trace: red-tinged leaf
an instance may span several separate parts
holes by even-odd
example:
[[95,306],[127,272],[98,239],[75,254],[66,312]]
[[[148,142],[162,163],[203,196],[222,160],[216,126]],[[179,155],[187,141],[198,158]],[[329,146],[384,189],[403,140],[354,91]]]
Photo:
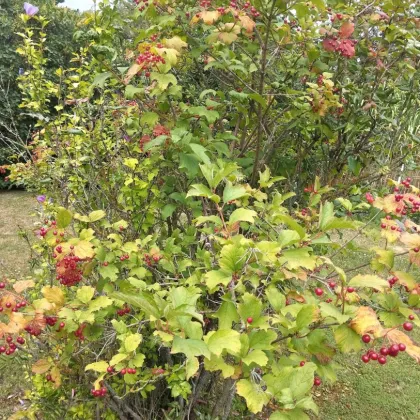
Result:
[[246,31],[249,34],[253,33],[256,24],[250,17],[246,15],[241,15],[243,16],[239,16],[239,19],[242,25],[242,26]]
[[353,34],[354,30],[354,23],[350,22],[344,22],[339,31],[339,34],[340,38],[344,39],[348,38]]
[[339,44],[338,45],[338,41],[331,38],[325,38],[322,43],[323,47],[326,51],[331,52],[336,51],[337,48]]
[[401,236],[400,241],[404,244],[409,248],[412,249],[416,248],[420,248],[420,237],[418,234],[414,233],[404,232]]
[[399,214],[404,210],[405,206],[403,200],[397,202],[394,195],[388,195],[385,197],[380,197],[376,198],[373,204],[374,206],[375,207],[382,210],[386,213]]
[[342,56],[349,58],[351,58],[355,56],[355,42],[352,40],[347,39],[343,39],[339,44],[335,50],[339,51]]

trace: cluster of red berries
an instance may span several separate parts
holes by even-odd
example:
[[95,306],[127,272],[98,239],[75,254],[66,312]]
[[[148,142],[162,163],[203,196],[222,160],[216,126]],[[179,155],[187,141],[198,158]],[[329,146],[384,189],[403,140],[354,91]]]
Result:
[[401,185],[402,183],[404,187],[409,188],[410,186],[411,181],[412,181],[411,177],[407,177],[403,182],[402,180]]
[[123,316],[129,313],[130,313],[130,308],[127,306],[123,307],[122,309],[118,310],[117,311],[117,315],[119,316]]
[[121,369],[120,373],[121,375],[130,374],[136,374],[137,372],[135,368],[125,368]]
[[86,328],[86,324],[81,324],[78,328],[74,333],[74,334],[80,341],[84,341],[85,340],[85,336],[83,334],[84,329]]
[[389,286],[392,288],[398,281],[398,277],[394,276],[389,279],[388,280]]
[[152,370],[151,370],[153,375],[160,375],[165,373],[165,370],[161,368],[152,368]]
[[302,216],[306,216],[308,214],[308,210],[305,208],[304,207],[301,211]]
[[157,263],[161,258],[161,256],[157,255],[156,254],[152,256],[149,254],[145,254],[144,257],[146,265],[151,266],[155,263]]
[[[146,51],[138,56],[136,60],[137,64],[142,65],[144,70],[145,68],[149,69],[156,65],[160,63],[165,64],[166,62],[164,58],[157,54],[153,53],[149,51]],[[145,75],[146,77],[150,77],[150,73],[146,71]],[[149,48],[151,47],[146,47]]]
[[131,257],[127,254],[125,254],[120,257],[120,261],[124,261],[130,258]]
[[92,389],[91,391],[91,395],[96,398],[99,397],[105,397],[107,394],[107,389],[104,387],[99,388],[101,389],[95,390],[97,389]]
[[73,254],[70,254],[65,256],[62,260],[56,263],[56,268],[57,274],[56,278],[59,280],[62,285],[68,286],[72,286],[78,284],[82,279],[82,271],[78,264],[83,260]]
[[[361,360],[365,363],[369,363],[371,360],[376,361],[380,364],[383,365],[387,363],[387,356],[396,357],[400,352],[404,352],[406,349],[406,345],[402,343],[397,344],[393,344],[388,347],[381,347],[378,353],[373,349],[369,349],[366,353],[361,356]],[[361,339],[366,343],[370,343],[370,336],[366,334]]]
[[134,0],[135,2],[139,7],[139,11],[141,11],[141,12],[145,10],[149,5],[149,4],[148,0],[143,1],[141,0]]
[[[13,337],[11,336],[7,336],[4,345],[0,346],[0,354],[4,354],[8,356],[12,355],[16,350],[17,349],[17,345],[13,342]],[[17,343],[22,345],[25,343],[25,339],[23,337],[19,336],[16,340]]]
[[211,0],[203,0],[201,1],[200,2],[200,7],[205,8],[210,7],[211,5]]
[[45,316],[45,320],[47,324],[48,325],[52,327],[57,323],[58,319],[57,317]]

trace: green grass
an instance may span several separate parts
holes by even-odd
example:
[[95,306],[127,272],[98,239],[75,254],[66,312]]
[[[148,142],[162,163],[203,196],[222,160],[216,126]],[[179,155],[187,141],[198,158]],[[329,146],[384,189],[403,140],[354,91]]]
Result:
[[[372,361],[365,365],[360,359],[362,353],[344,355],[340,354],[336,356],[336,361],[341,367],[337,374],[338,380],[334,385],[324,385],[315,391],[315,399],[320,408],[318,419],[327,420],[360,420],[368,418],[370,420],[390,419],[399,420],[420,420],[420,401],[419,397],[420,369],[419,365],[411,358],[407,354],[401,353],[395,358],[389,357],[386,365],[381,365],[377,362]],[[350,268],[359,266],[369,261],[372,255],[362,249],[357,249],[357,247],[367,247],[378,246],[378,233],[373,231],[369,237],[358,237],[355,244],[356,248],[347,254],[337,256],[333,261],[342,268]],[[395,266],[401,270],[407,269],[408,263],[407,259],[402,257],[395,260]],[[410,335],[416,342],[420,342],[420,332],[415,330]],[[419,270],[413,266],[410,271],[420,278]],[[360,272],[367,272],[370,267],[365,267]],[[354,271],[350,278],[359,271]]]
[[[5,276],[12,278],[20,279],[29,274],[29,264],[30,250],[28,245],[24,239],[18,234],[21,229],[31,232],[34,228],[33,224],[36,219],[30,216],[37,204],[35,199],[29,194],[21,191],[0,192],[0,269],[1,277]],[[12,363],[4,356],[0,358],[0,419],[8,419],[15,409],[21,406],[23,401],[25,385],[24,374],[21,364],[17,363]]]

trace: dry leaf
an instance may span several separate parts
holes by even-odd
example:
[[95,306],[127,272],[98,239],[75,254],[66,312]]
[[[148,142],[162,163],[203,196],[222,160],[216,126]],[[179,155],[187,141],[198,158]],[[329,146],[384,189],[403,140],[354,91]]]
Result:
[[24,280],[16,282],[13,286],[13,289],[17,292],[15,293],[20,293],[27,289],[35,286],[35,284],[33,280]]
[[354,30],[354,23],[350,22],[344,22],[339,31],[339,37],[343,39],[348,38],[353,34]]
[[32,372],[36,374],[41,374],[45,373],[50,369],[51,365],[51,363],[47,360],[45,359],[41,359],[36,362],[36,363],[32,365]]
[[372,334],[376,337],[381,337],[383,330],[383,328],[377,317],[376,312],[371,308],[362,306],[358,308],[357,313],[354,319],[350,323],[350,327],[360,335],[368,333]]

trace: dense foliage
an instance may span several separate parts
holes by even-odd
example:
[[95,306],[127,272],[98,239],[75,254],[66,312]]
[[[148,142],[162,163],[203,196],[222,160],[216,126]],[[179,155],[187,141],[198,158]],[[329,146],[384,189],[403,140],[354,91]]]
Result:
[[[9,166],[11,180],[39,193],[41,220],[33,247],[35,270],[32,279],[7,279],[0,284],[2,353],[17,358],[27,358],[33,373],[32,405],[22,416],[44,411],[74,418],[229,418],[232,409],[243,418],[306,419],[318,409],[311,396],[313,386],[335,380],[334,353],[363,350],[362,361],[383,364],[403,350],[420,362],[420,349],[407,334],[419,323],[420,287],[410,269],[420,265],[420,226],[414,222],[420,207],[420,192],[408,179],[390,184],[391,194],[339,197],[357,182],[377,176],[384,167],[416,159],[419,22],[408,1],[343,4],[335,1],[291,2],[275,0],[225,3],[204,0],[103,5],[100,12],[86,15],[91,28],[80,28],[75,36],[87,44],[74,54],[71,67],[58,69],[59,83],[44,76],[43,33],[48,21],[39,16],[24,16],[26,27],[20,52],[32,65],[19,80],[25,111],[40,115],[29,151],[33,160]],[[363,267],[339,267],[336,262],[356,237],[375,224],[382,233],[372,240],[371,260]],[[406,271],[399,270],[395,260],[407,255],[411,262]],[[365,222],[354,220],[359,212],[370,213]],[[339,240],[346,229],[353,231],[347,240]]]

